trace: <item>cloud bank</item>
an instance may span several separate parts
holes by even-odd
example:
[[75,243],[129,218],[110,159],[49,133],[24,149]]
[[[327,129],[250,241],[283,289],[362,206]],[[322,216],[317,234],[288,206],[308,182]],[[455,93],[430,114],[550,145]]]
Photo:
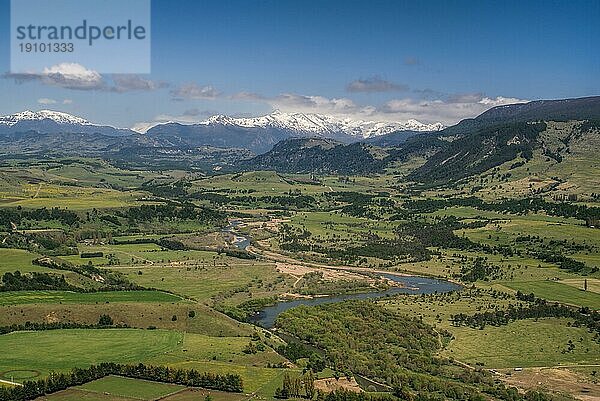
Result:
[[330,114],[342,118],[381,121],[405,121],[411,119],[415,119],[425,123],[431,123],[440,122],[446,125],[452,125],[463,119],[474,117],[493,107],[502,105],[527,102],[528,100],[511,97],[489,97],[482,94],[462,94],[449,96],[445,99],[423,100],[409,98],[393,99],[378,106],[370,105],[360,105],[348,98],[328,98],[320,96],[305,96],[293,94],[285,94],[266,101],[274,108],[288,112],[297,112]]
[[84,91],[104,91],[120,93],[140,91],[151,91],[162,88],[169,87],[168,83],[150,80],[134,74],[113,74],[108,76],[104,76],[97,72],[77,63],[60,63],[58,64],[44,68],[41,73],[26,73],[12,74],[8,73],[3,75],[4,78],[13,80],[18,83],[37,82],[50,86],[58,87],[66,89]]
[[[326,114],[338,117],[359,120],[400,122],[413,119],[426,123],[440,122],[446,125],[452,125],[465,118],[472,118],[495,106],[524,102],[528,100],[501,96],[491,97],[481,93],[444,94],[428,89],[422,90],[414,89],[409,92],[413,96],[395,97],[378,104],[360,104],[350,97],[328,97],[320,95],[307,95],[295,93],[284,93],[274,96],[267,96],[252,92],[240,92],[230,95],[223,94],[211,84],[202,85],[193,82],[174,86],[166,82],[157,81],[133,74],[116,74],[104,76],[77,63],[61,63],[44,69],[40,74],[5,74],[3,78],[9,78],[21,83],[36,81],[46,85],[81,91],[98,91],[118,93],[155,91],[166,88],[171,88],[169,92],[164,92],[165,99],[170,99],[181,102],[208,101],[217,99],[230,101],[259,103],[286,112],[296,112]],[[345,88],[349,94],[364,93],[386,93],[390,96],[396,92],[405,92],[409,90],[408,85],[392,82],[377,76],[353,80]],[[169,121],[175,121],[192,123],[198,121],[200,117],[207,117],[205,113],[194,107],[187,106],[187,110],[167,115],[157,116],[152,123],[138,123],[146,125]],[[42,105],[51,105],[59,102],[49,98],[40,98],[37,102]],[[69,104],[70,100],[66,99],[62,104]],[[419,60],[408,60],[412,63]]]
[[349,83],[345,89],[349,92],[364,92],[368,93],[381,92],[403,92],[409,89],[408,85],[395,83],[385,80],[377,76],[368,78],[355,80]]

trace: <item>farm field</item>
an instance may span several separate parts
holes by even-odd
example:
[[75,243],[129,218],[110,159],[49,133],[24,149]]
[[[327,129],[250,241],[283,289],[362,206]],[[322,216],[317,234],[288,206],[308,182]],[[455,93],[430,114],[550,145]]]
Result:
[[10,272],[18,270],[24,273],[26,272],[39,271],[45,271],[45,268],[30,263],[39,256],[33,253],[19,249],[14,249],[0,248],[0,274],[4,274],[6,272]]
[[269,364],[278,364],[286,360],[269,348],[257,353],[245,353],[244,351],[251,341],[249,337],[213,337],[200,334],[190,333],[185,333],[182,345],[175,350],[147,359],[152,363],[160,365],[173,363],[178,364],[190,361],[209,361],[212,363],[231,363],[242,366],[266,367]]
[[[111,268],[122,273],[131,280],[140,285],[174,292],[199,302],[206,302],[218,295],[233,296],[237,294],[241,296],[246,295],[250,292],[255,296],[269,295],[274,291],[284,292],[288,285],[286,283],[289,279],[277,272],[274,265],[261,262],[227,260],[211,258],[204,264],[191,260],[181,262],[172,267],[156,266],[145,266],[139,270],[143,273],[138,275],[138,269],[131,269],[115,267]],[[210,265],[215,261],[219,264],[215,267]]]
[[571,279],[565,279],[560,281],[561,284],[565,284],[580,290],[585,290],[594,293],[600,293],[600,280],[592,278],[573,278]]
[[81,400],[90,401],[123,401],[132,400],[132,398],[127,398],[114,395],[87,391],[82,390],[75,388],[69,388],[69,389],[54,393],[44,396],[37,398],[36,401],[77,401]]
[[120,291],[98,292],[84,293],[64,291],[17,291],[13,292],[0,292],[0,305],[9,305],[45,303],[60,304],[64,303],[81,304],[91,304],[117,302],[178,302],[183,301],[181,297],[161,291]]
[[[165,303],[155,302],[113,302],[107,303],[102,302],[91,304],[69,303],[16,304],[5,306],[0,306],[0,326],[8,326],[14,324],[24,324],[28,322],[45,322],[49,323],[62,321],[90,325],[98,324],[99,315],[107,314],[112,318],[115,324],[120,324],[135,328],[145,329],[150,327],[216,336],[249,336],[253,332],[251,326],[237,321],[214,310],[204,305],[187,302],[169,302]],[[173,315],[178,318],[173,321]]]
[[600,293],[589,291],[584,291],[571,285],[566,284],[559,282],[550,281],[528,282],[516,282],[511,282],[501,283],[501,285],[517,291],[518,290],[529,293],[532,292],[537,296],[555,301],[578,306],[586,306],[595,309],[600,309]]
[[106,256],[102,257],[81,258],[79,255],[62,256],[61,259],[75,264],[79,264],[92,262],[95,266],[111,266],[108,255],[113,255],[112,259],[116,261],[112,265],[125,266],[151,265],[156,264],[176,266],[180,262],[185,262],[197,264],[213,264],[216,258],[222,260],[216,252],[207,251],[185,250],[168,250],[154,244],[128,244],[126,245],[80,245],[79,248],[80,253],[94,253],[101,252]]
[[247,400],[251,397],[247,396],[249,395],[205,390],[201,389],[187,389],[167,397],[166,396],[165,400],[170,401],[194,401],[200,399],[204,399],[208,396],[215,401],[238,401]]
[[64,186],[53,184],[30,184],[23,187],[23,195],[16,197],[0,193],[0,199],[4,198],[0,203],[0,207],[19,207],[28,208],[51,207],[67,207],[73,210],[87,210],[91,208],[105,209],[132,206],[139,203],[138,200],[147,195],[142,192],[130,193],[126,193],[115,190],[106,189]]
[[[164,330],[114,329],[70,329],[35,332],[15,332],[0,337],[0,347],[11,350],[10,356],[5,357],[0,365],[1,379],[19,382],[30,379],[44,377],[52,371],[67,371],[74,367],[84,367],[102,362],[133,363],[143,362],[147,364],[162,365],[215,373],[237,373],[243,378],[246,392],[252,392],[278,385],[274,381],[284,373],[281,369],[266,368],[267,364],[277,364],[285,360],[269,348],[254,354],[245,354],[244,349],[251,342],[251,337],[213,337],[205,335]],[[132,396],[121,393],[114,393],[119,396]]]
[[177,392],[185,388],[184,386],[155,382],[116,376],[108,376],[101,379],[81,385],[77,388],[88,392],[92,392],[102,394],[109,394],[112,396],[124,397],[147,400],[152,400],[164,397]]
[[[587,365],[600,365],[600,346],[586,328],[567,327],[567,320],[553,319],[541,319],[537,321],[525,320],[511,323],[505,326],[497,327],[487,326],[482,330],[470,328],[451,328],[455,338],[443,355],[455,358],[473,365],[478,365],[493,369],[523,367],[543,367],[578,364]],[[568,348],[572,342],[573,349]]]
[[[150,401],[160,397],[150,398],[143,398],[137,395],[136,389],[140,388],[151,395],[175,388],[178,390],[173,394],[167,393],[166,397],[161,397],[161,399],[171,401],[193,401],[205,399],[209,395],[214,401],[240,401],[250,399],[248,395],[242,394],[221,392],[217,391],[192,388],[186,388],[180,389],[176,386],[158,384],[162,387],[149,386],[148,383],[140,380],[124,379],[125,381],[118,383],[115,390],[110,384],[118,379],[109,380],[101,379],[103,382],[99,386],[104,391],[100,392],[86,388],[73,388],[36,399],[36,401],[75,401],[79,400],[94,401],[123,401],[141,399]],[[135,392],[134,397],[124,397],[116,394],[122,391],[130,393]],[[124,384],[128,386],[125,388],[121,387]]]
[[10,379],[11,371],[31,372],[31,377],[20,377],[19,381],[46,375],[52,371],[68,371],[74,367],[87,367],[92,364],[103,362],[133,363],[142,361],[154,356],[175,350],[183,340],[183,334],[178,332],[162,330],[114,329],[100,329],[96,330],[82,329],[71,329],[69,330],[55,330],[31,332],[14,332],[0,337],[0,347],[11,350],[10,354],[5,354],[0,362],[0,370],[3,379]]
[[291,372],[297,374],[302,370],[294,369],[287,369],[259,367],[251,365],[241,365],[229,362],[209,361],[191,361],[170,362],[168,366],[172,367],[211,372],[217,374],[238,374],[243,379],[244,385],[244,393],[254,393],[266,398],[270,398],[277,387],[281,385],[283,377],[286,372]]

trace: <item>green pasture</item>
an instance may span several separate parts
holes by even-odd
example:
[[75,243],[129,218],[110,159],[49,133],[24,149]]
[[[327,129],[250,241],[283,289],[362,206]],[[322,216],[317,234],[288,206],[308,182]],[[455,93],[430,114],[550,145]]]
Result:
[[47,303],[58,304],[62,303],[83,304],[105,303],[116,302],[178,302],[182,301],[181,297],[171,294],[165,292],[144,290],[145,291],[115,291],[84,293],[65,291],[39,291],[18,291],[0,292],[0,305],[34,304],[41,303]]
[[185,388],[179,385],[155,382],[117,376],[108,376],[101,379],[90,382],[78,387],[79,388],[86,391],[104,394],[108,394],[123,397],[127,397],[145,400],[154,400],[172,394]]
[[167,290],[205,303],[212,297],[222,294],[230,296],[236,293],[243,293],[250,297],[267,297],[279,292],[284,292],[288,287],[290,278],[278,273],[274,265],[259,261],[232,259],[226,258],[222,261],[216,258],[214,266],[211,259],[203,265],[193,261],[171,266],[146,265],[143,269],[121,268],[112,268],[124,274],[131,280],[142,286]]
[[178,332],[162,330],[110,329],[70,329],[27,332],[15,332],[0,336],[0,349],[6,350],[0,360],[0,370],[3,379],[13,370],[34,371],[44,376],[53,371],[67,371],[75,367],[84,367],[103,362],[131,363],[142,362],[150,358],[176,349],[183,342],[183,334]]
[[577,306],[586,306],[595,309],[600,309],[600,294],[590,291],[584,291],[573,286],[554,281],[522,282],[512,281],[514,282],[501,282],[502,285],[515,291],[519,290],[524,293],[533,293],[538,297],[546,299],[550,301],[555,301]]
[[[528,319],[512,322],[507,325],[496,327],[488,325],[482,330],[465,327],[453,327],[451,330],[455,337],[443,355],[471,364],[483,363],[485,368],[543,367],[564,364],[600,364],[600,345],[594,340],[594,336],[585,328],[568,327],[568,319],[541,319],[537,321]],[[569,340],[574,345],[574,349],[569,350]]]
[[14,272],[18,270],[23,273],[36,271],[37,272],[48,272],[47,268],[42,267],[32,264],[32,261],[40,256],[25,250],[18,249],[0,248],[0,275],[1,275],[7,272]]

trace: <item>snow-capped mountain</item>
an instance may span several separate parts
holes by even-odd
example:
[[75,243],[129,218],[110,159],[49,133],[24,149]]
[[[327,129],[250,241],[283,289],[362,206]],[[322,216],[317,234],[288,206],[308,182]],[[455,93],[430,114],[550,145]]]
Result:
[[259,154],[270,150],[272,146],[280,141],[294,137],[316,137],[350,143],[377,137],[399,131],[412,135],[417,132],[436,131],[445,128],[440,124],[423,124],[415,120],[404,122],[385,122],[342,119],[331,116],[316,114],[274,112],[263,116],[247,118],[235,118],[222,115],[215,115],[204,121],[194,124],[165,123],[157,125],[146,131],[146,135],[141,135],[131,130],[96,124],[85,119],[62,112],[48,110],[26,111],[0,117],[0,135],[19,135],[36,133],[46,136],[56,134],[79,134],[88,136],[94,134],[111,137],[132,136],[137,137],[136,141],[159,147],[188,148],[207,146],[226,148],[243,148]]
[[204,125],[215,125],[251,128],[273,128],[285,130],[298,134],[322,136],[326,137],[342,135],[348,135],[353,137],[368,138],[397,131],[416,131],[420,132],[439,131],[446,127],[441,123],[425,124],[413,119],[403,122],[383,122],[345,119],[341,119],[331,116],[319,114],[293,113],[284,113],[277,110],[272,113],[264,116],[245,118],[234,118],[222,115],[211,116],[208,120],[198,123]]
[[32,121],[51,120],[59,124],[71,124],[90,125],[94,125],[85,119],[62,112],[47,110],[42,110],[35,112],[28,110],[10,115],[4,116],[0,116],[0,125],[12,126],[22,121]]
[[49,110],[31,111],[26,109],[26,111],[4,116],[0,116],[0,134],[14,134],[34,131],[42,134],[63,133],[100,134],[110,136],[115,136],[134,135],[133,131],[126,129],[122,129],[104,125],[94,124],[85,119],[67,113]]
[[298,113],[285,113],[277,111],[270,114],[258,117],[244,118],[235,118],[222,115],[215,115],[204,121],[193,124],[183,124],[172,122],[157,125],[147,130],[146,135],[151,138],[173,146],[211,146],[231,148],[235,147],[248,149],[256,153],[262,153],[269,150],[280,141],[294,137],[316,137],[350,143],[399,131],[423,132],[430,131],[438,131],[444,128],[441,124],[423,124],[415,120],[411,120],[403,123],[397,122],[383,122],[342,119],[327,115]]

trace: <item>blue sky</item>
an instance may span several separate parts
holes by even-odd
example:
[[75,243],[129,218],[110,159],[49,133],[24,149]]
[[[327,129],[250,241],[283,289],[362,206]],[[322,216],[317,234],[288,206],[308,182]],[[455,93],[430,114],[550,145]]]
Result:
[[[203,119],[209,114],[256,115],[279,109],[286,111],[317,112],[351,118],[392,121],[413,118],[426,122],[442,121],[447,124],[475,115],[494,105],[527,100],[600,95],[600,1],[409,1],[217,1],[155,0],[152,4],[152,74],[115,76],[87,71],[85,65],[55,70],[73,77],[70,84],[42,78],[20,82],[7,73],[0,80],[0,115],[27,109],[49,108],[80,115],[93,121],[128,127],[166,120],[191,122]],[[0,69],[9,72],[9,0],[0,0],[0,31],[5,40],[0,41]],[[88,79],[83,86],[75,81],[81,77]]]

